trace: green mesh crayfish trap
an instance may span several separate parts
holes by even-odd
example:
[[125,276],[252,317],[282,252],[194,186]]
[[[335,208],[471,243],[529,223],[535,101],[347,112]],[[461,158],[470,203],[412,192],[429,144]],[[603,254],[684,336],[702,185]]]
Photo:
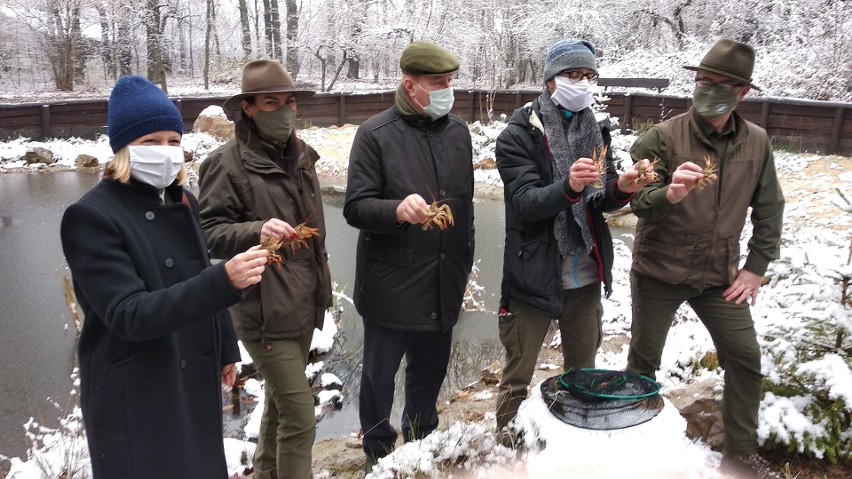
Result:
[[650,378],[633,372],[598,369],[571,369],[562,374],[547,379],[540,385],[542,396],[552,414],[565,423],[585,429],[600,430],[622,429],[644,423],[656,416],[662,410],[664,403],[659,394],[660,385]]

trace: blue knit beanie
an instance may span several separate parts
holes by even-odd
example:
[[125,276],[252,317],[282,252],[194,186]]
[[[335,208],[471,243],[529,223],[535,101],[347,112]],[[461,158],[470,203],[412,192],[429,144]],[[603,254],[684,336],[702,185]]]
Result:
[[159,87],[142,77],[138,76],[128,76],[118,79],[109,98],[107,120],[110,145],[114,153],[120,150],[131,142],[145,135],[159,131],[174,131],[182,135],[184,128],[182,116],[174,104]]
[[559,41],[549,48],[546,56],[544,68],[544,82],[546,82],[562,71],[567,70],[587,69],[597,72],[595,62],[595,48],[590,42],[578,39],[567,39]]

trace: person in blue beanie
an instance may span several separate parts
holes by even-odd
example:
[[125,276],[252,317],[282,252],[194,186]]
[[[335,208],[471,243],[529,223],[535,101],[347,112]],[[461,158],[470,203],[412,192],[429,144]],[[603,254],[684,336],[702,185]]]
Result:
[[[544,67],[544,90],[537,99],[516,111],[496,142],[496,163],[503,182],[506,214],[506,232],[499,318],[499,333],[506,355],[496,408],[497,429],[503,444],[511,445],[516,438],[509,427],[527,393],[541,346],[552,320],[558,321],[562,342],[563,368],[594,368],[597,348],[601,345],[602,290],[609,296],[612,286],[613,243],[603,213],[621,208],[629,202],[635,192],[652,180],[650,163],[646,160],[619,176],[613,166],[608,122],[599,122],[594,115],[592,90],[598,78],[595,49],[587,40],[567,39],[556,43],[547,52]],[[594,163],[603,159],[600,172]]]
[[140,76],[121,77],[115,84],[108,105],[108,137],[115,157],[105,166],[102,181],[65,211],[61,222],[61,244],[72,275],[75,293],[85,316],[78,348],[80,375],[80,401],[94,478],[134,478],[171,477],[207,479],[228,477],[223,445],[221,384],[233,385],[240,355],[227,307],[241,301],[243,288],[259,283],[269,252],[255,247],[215,266],[210,263],[199,221],[196,198],[182,186],[186,177],[181,141],[184,124],[178,109],[158,87]]

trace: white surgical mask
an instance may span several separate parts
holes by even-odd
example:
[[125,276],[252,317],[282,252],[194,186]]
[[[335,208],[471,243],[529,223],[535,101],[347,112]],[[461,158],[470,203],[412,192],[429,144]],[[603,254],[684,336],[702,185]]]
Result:
[[555,76],[555,88],[551,96],[552,101],[556,104],[572,112],[576,112],[593,105],[593,95],[589,81],[585,78],[576,83],[567,78]]
[[[454,103],[454,94],[452,88],[445,88],[443,89],[428,92],[430,100],[429,105],[423,107],[424,113],[433,120],[436,120],[448,114],[451,110]],[[425,90],[423,87],[416,83],[418,87]]]
[[165,188],[174,182],[184,162],[184,153],[182,148],[178,146],[170,146],[158,145],[154,146],[144,145],[129,145],[131,176],[135,179],[159,189]]

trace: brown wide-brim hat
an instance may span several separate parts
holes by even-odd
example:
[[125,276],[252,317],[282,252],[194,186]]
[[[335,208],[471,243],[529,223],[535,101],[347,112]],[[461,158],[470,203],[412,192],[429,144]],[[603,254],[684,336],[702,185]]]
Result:
[[242,72],[241,93],[233,96],[224,102],[223,108],[232,111],[241,111],[240,102],[245,99],[261,93],[294,93],[297,101],[306,99],[314,95],[315,91],[297,89],[291,76],[277,60],[254,60],[245,64]]
[[694,71],[705,70],[735,79],[759,91],[761,89],[752,83],[752,76],[755,59],[755,53],[753,48],[747,44],[728,39],[721,39],[706,53],[698,66],[692,66],[684,65],[683,68]]

